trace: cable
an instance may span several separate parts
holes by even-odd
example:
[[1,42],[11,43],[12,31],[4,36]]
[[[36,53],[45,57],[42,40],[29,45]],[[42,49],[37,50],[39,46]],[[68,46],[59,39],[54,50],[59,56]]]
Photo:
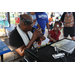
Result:
[[[65,56],[63,57],[56,58],[59,59],[60,58],[61,59],[65,62],[67,62],[67,60]],[[49,49],[49,54],[52,55],[52,54]],[[58,55],[58,52],[57,53]]]
[[67,60],[65,56],[64,58],[67,63]]
[[62,57],[61,59],[65,62],[65,61]]
[[[69,55],[71,54],[67,53],[67,56],[73,59],[75,59],[74,57],[70,56]],[[73,52],[72,54],[75,54],[75,51],[74,53],[75,50],[75,48]]]
[[74,57],[68,56],[69,57],[73,59],[75,59]]

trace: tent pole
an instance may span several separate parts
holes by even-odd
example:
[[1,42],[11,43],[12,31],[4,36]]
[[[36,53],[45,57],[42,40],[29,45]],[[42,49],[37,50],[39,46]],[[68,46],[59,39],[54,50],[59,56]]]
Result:
[[10,22],[10,12],[7,12],[7,19],[9,23],[9,27],[11,27]]

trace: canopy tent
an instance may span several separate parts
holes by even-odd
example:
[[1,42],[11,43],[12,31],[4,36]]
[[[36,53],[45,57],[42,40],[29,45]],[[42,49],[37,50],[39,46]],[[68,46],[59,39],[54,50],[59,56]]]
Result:
[[6,13],[7,17],[7,21],[9,22],[9,28],[10,26],[10,13],[8,12]]

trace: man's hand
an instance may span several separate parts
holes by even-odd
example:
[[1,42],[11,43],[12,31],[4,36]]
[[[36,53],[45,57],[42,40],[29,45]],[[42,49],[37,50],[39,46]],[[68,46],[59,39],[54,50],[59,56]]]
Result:
[[32,39],[36,40],[39,36],[41,34],[42,34],[41,28],[40,30],[38,27],[38,30],[37,28],[33,34]]
[[46,39],[44,35],[41,35],[40,38],[41,42],[42,41]]

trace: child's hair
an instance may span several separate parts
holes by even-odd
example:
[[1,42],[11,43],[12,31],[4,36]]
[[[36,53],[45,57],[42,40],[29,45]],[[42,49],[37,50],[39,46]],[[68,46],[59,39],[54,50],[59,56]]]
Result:
[[58,17],[55,18],[58,19]]
[[62,24],[60,21],[56,21],[54,25],[57,23],[59,23],[59,24],[61,28]]

